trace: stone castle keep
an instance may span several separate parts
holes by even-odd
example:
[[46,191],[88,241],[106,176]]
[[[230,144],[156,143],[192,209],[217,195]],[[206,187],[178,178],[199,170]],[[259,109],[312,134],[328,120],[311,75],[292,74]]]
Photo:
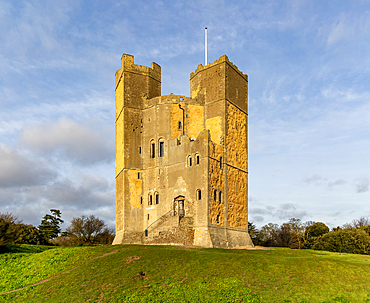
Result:
[[120,67],[115,76],[116,104],[116,236],[113,243],[164,244],[194,245],[204,247],[241,248],[254,247],[248,232],[248,155],[247,124],[248,76],[244,74],[224,55],[218,60],[205,66],[200,65],[190,76],[191,98],[172,94],[161,97],[161,67],[153,62],[150,68],[134,64],[134,56],[123,54]]

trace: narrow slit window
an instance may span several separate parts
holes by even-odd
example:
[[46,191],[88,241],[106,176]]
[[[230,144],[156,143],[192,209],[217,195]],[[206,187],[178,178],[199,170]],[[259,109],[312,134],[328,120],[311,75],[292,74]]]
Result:
[[152,198],[152,194],[149,194],[148,201],[148,205],[152,205],[152,201],[153,203]]
[[139,154],[141,154],[141,145],[139,148]]
[[217,215],[216,219],[216,223],[220,223],[220,215]]
[[147,218],[148,221],[150,217],[150,216],[148,213]]
[[140,203],[142,206],[143,201],[142,197],[140,197]]
[[155,198],[155,203],[158,204],[159,204],[159,195],[160,194],[156,193]]
[[219,168],[222,169],[222,156],[220,156],[219,161]]
[[196,158],[196,165],[199,165],[200,161],[200,157],[197,153]]
[[192,165],[192,157],[190,156],[188,156],[188,166],[191,167]]
[[197,191],[197,200],[201,200],[201,191],[199,188]]
[[159,144],[159,157],[163,157],[164,155],[164,141],[160,141]]
[[236,182],[236,191],[238,194],[238,182]]
[[238,153],[236,153],[236,162],[238,162]]
[[151,141],[151,158],[155,158],[155,145],[154,141]]
[[217,189],[214,189],[213,196],[213,200],[216,201],[217,199]]
[[219,191],[219,203],[222,203],[222,191]]
[[180,121],[178,121],[178,130],[182,130],[182,122]]
[[137,175],[137,179],[140,179],[140,172],[138,172]]

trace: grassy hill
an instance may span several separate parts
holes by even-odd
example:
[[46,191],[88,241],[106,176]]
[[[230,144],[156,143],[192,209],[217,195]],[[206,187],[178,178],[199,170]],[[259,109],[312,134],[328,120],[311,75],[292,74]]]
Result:
[[[270,250],[185,249],[180,247],[127,245],[90,247],[54,248],[39,246],[21,245],[23,246],[8,246],[0,255],[0,302],[370,302],[370,256],[333,253],[309,250],[294,250],[282,248]],[[4,292],[22,288],[22,290],[4,294]],[[28,286],[42,281],[39,285]]]

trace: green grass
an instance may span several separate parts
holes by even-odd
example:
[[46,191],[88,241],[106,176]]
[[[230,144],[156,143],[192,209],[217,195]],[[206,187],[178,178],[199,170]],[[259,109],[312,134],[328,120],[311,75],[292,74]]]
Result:
[[159,246],[121,245],[111,246],[64,248],[57,248],[22,246],[0,255],[0,292],[19,288],[59,274],[70,269],[74,269],[36,286],[27,287],[21,291],[0,295],[0,302],[370,302],[370,256],[333,253],[309,250],[294,250],[282,248],[267,251],[210,249],[186,250],[179,247]]

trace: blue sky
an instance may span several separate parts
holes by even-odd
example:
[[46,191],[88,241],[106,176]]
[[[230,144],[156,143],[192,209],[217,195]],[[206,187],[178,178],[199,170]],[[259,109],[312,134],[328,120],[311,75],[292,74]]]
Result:
[[199,63],[204,64],[204,27],[208,27],[208,59],[211,63],[225,53],[249,78],[249,218],[259,227],[269,222],[282,223],[293,217],[308,221],[320,221],[334,227],[370,214],[370,114],[370,1],[110,1],[0,1],[0,212],[13,212],[25,223],[39,225],[42,216],[52,208],[61,209],[66,227],[74,216],[95,214],[114,227],[115,204],[114,191],[115,156],[114,119],[114,76],[123,53],[135,55],[135,63],[148,66],[154,61],[162,66],[162,95],[172,93],[190,96],[189,76]]

